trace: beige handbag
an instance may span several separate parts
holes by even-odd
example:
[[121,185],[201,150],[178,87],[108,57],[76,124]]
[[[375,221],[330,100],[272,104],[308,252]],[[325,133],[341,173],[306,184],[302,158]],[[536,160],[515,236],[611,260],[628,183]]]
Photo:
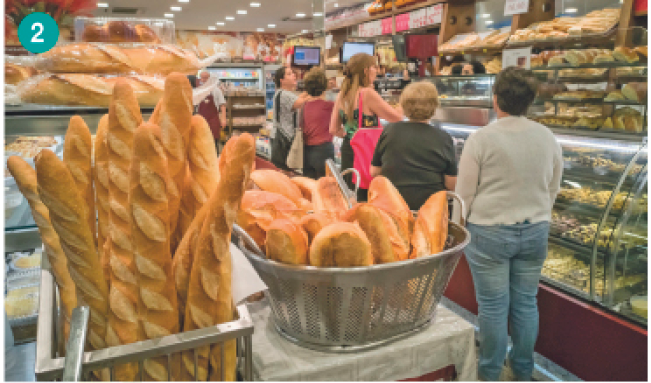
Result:
[[303,169],[304,145],[303,135],[302,131],[303,121],[303,109],[300,110],[301,116],[299,126],[296,127],[294,138],[290,149],[288,154],[286,163],[288,168],[293,169]]

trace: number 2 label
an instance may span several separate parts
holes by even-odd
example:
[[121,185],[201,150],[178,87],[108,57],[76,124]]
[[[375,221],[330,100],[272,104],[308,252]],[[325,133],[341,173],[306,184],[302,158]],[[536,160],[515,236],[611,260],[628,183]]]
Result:
[[55,20],[49,14],[41,12],[33,12],[25,17],[20,23],[18,27],[18,38],[24,48],[28,51],[35,54],[47,52],[55,46],[59,38],[59,28]]
[[42,43],[45,41],[40,37],[43,32],[44,28],[42,23],[38,22],[37,22],[33,24],[32,25],[31,30],[33,31],[37,29],[38,28],[39,29],[37,33],[32,37],[31,42],[36,43]]

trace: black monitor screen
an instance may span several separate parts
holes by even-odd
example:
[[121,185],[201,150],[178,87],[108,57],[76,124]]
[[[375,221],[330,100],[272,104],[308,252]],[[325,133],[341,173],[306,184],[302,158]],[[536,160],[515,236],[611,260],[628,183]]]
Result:
[[296,46],[294,49],[294,55],[293,64],[299,66],[308,66],[313,65],[315,66],[320,65],[320,60],[321,52],[319,47],[313,47]]

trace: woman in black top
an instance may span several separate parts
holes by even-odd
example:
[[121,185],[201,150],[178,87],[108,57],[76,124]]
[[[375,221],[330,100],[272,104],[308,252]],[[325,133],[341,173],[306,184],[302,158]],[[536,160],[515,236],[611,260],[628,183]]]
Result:
[[457,167],[453,140],[451,136],[436,124],[430,126],[430,121],[434,115],[439,104],[438,93],[435,86],[427,81],[409,84],[401,95],[400,104],[410,121],[393,123],[385,127],[376,147],[370,171],[372,176],[382,175],[388,178],[396,187],[412,210],[419,210],[431,195],[442,190],[454,190],[456,185]]

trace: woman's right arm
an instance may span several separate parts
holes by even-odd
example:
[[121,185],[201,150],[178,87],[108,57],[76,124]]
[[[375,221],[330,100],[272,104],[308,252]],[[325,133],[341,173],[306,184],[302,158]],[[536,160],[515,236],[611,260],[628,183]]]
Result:
[[402,112],[389,105],[374,89],[370,89],[363,92],[363,102],[368,102],[368,106],[372,113],[376,115],[380,118],[385,120],[391,123],[402,121],[404,118]]
[[339,95],[334,105],[333,111],[331,115],[331,119],[329,129],[329,133],[334,136],[339,137],[345,137],[345,134],[339,112],[340,108],[340,97]]

